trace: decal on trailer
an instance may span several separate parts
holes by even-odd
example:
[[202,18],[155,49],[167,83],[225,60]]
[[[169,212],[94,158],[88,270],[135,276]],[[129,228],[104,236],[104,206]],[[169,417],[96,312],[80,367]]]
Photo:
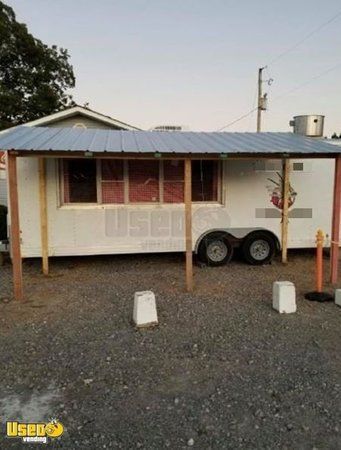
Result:
[[[283,194],[282,189],[283,179],[280,173],[277,172],[278,180],[274,180],[270,178],[267,179],[274,184],[266,186],[268,190],[270,194],[270,200],[273,205],[277,208],[281,210],[283,209]],[[297,193],[289,183],[289,197],[288,202],[289,208],[294,204],[296,199]]]
[[[268,184],[266,187],[270,195],[270,202],[276,208],[255,208],[255,217],[258,219],[281,219],[282,215],[283,205],[283,195],[282,191],[283,179],[281,175],[277,172],[278,179],[274,180],[275,179],[267,178],[272,184]],[[289,219],[311,219],[313,216],[313,212],[312,208],[294,208],[288,211],[288,215]],[[297,195],[298,195],[291,185],[289,185],[289,197],[288,202],[289,208],[294,205]]]

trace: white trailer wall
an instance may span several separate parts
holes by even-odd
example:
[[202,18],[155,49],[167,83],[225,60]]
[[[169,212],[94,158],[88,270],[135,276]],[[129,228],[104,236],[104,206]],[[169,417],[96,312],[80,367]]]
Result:
[[[334,160],[328,159],[311,159],[309,160],[291,160],[290,184],[296,193],[294,204],[290,207],[289,215],[288,248],[314,247],[316,230],[321,227],[329,236],[331,228],[334,170]],[[254,161],[236,160],[227,163],[227,207],[231,217],[231,227],[263,228],[273,231],[277,236],[281,235],[281,211],[271,203],[272,190],[277,186],[271,180],[280,183],[280,177],[277,169],[280,168],[281,161]],[[294,170],[296,167],[304,170]]]
[[[169,204],[111,205],[60,205],[58,168],[57,159],[47,159],[47,187],[49,250],[50,256],[181,251],[185,250],[184,233],[184,205]],[[261,161],[224,161],[222,185],[222,203],[193,204],[193,247],[201,235],[211,229],[228,229],[239,238],[253,229],[264,228],[273,231],[279,238],[281,225],[280,213],[271,202],[271,190],[274,185],[268,178],[277,180],[278,176],[275,169],[268,170]],[[329,233],[331,221],[332,193],[334,164],[332,160],[307,160],[303,162],[304,169],[291,172],[291,185],[297,193],[294,205],[290,208],[304,211],[311,210],[312,218],[289,218],[289,247],[311,247],[315,245],[315,234],[318,227]],[[20,158],[18,160],[18,180],[20,220],[22,235],[22,257],[41,256],[40,230],[38,160],[32,157]]]

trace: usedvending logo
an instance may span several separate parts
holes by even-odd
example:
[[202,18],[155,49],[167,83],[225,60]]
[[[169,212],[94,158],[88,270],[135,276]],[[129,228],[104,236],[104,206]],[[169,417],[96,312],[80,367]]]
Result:
[[64,431],[64,426],[60,422],[55,419],[51,419],[48,423],[32,422],[26,422],[8,421],[6,424],[6,434],[8,438],[17,438],[21,439],[23,443],[48,443],[48,439],[54,440],[55,439],[61,437]]

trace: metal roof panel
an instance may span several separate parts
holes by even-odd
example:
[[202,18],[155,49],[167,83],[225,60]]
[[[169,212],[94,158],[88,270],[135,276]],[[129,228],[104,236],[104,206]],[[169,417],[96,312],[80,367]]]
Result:
[[106,130],[73,128],[56,128],[20,126],[6,131],[0,134],[0,150],[43,151],[85,151],[119,153],[123,152],[134,153],[167,153],[186,154],[190,153],[203,154],[218,154],[222,153],[233,154],[268,154],[278,153],[299,154],[337,154],[341,153],[341,148],[331,144],[325,139],[311,138],[287,132],[245,133],[211,132],[173,132]]

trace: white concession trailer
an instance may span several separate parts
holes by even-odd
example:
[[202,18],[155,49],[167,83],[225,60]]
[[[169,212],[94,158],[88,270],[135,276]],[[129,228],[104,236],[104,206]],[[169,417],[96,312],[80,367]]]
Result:
[[[180,193],[178,202],[160,198],[160,190],[173,189],[183,189],[184,179],[183,160],[124,160],[122,165],[114,160],[92,158],[84,160],[48,157],[46,161],[46,187],[49,237],[48,250],[49,256],[174,252],[185,251],[184,226],[184,200]],[[223,263],[232,256],[231,249],[226,247],[226,236],[234,248],[241,244],[249,262],[266,263],[280,245],[281,227],[282,178],[282,160],[241,159],[216,161],[213,174],[211,161],[201,160],[192,162],[192,174],[197,169],[205,190],[204,195],[198,196],[192,205],[193,248],[205,260],[205,254],[201,247],[203,242],[208,252],[206,257],[211,264]],[[290,198],[288,248],[314,247],[317,228],[322,228],[328,235],[331,228],[334,160],[330,159],[314,159],[304,160],[292,159],[290,163]],[[38,157],[18,158],[18,190],[20,209],[21,247],[22,257],[41,257],[41,244]],[[120,175],[119,171],[126,172],[127,181],[111,181],[102,179],[108,165]],[[174,175],[179,181],[160,181],[161,171],[165,172],[166,165],[180,170]],[[90,183],[94,186],[93,198],[77,197],[77,189],[91,190]],[[217,177],[216,187],[207,185],[215,180],[205,181],[205,177]],[[136,175],[137,164],[144,165],[144,173]],[[72,183],[74,193],[66,199],[65,189],[72,190]],[[245,246],[245,239],[251,247],[251,256]],[[146,191],[143,196],[136,195],[142,188]],[[106,191],[105,200],[98,197]],[[119,188],[123,193],[123,199],[119,198]],[[251,245],[255,239],[259,246]],[[124,201],[125,193],[128,201]]]
[[[327,233],[329,241],[332,227],[332,215],[335,161],[340,153],[340,148],[320,139],[315,139],[292,133],[229,133],[122,131],[87,129],[70,129],[22,126],[0,137],[0,148],[8,152],[8,170],[17,174],[17,206],[14,193],[8,204],[18,209],[19,250],[20,258],[59,256],[169,252],[195,251],[201,259],[214,266],[230,261],[235,247],[240,247],[247,262],[258,265],[269,262],[281,245],[283,229],[283,210],[287,210],[288,231],[287,248],[314,247],[317,228],[321,228]],[[288,174],[286,198],[283,193],[284,179]],[[11,212],[10,229],[16,217]],[[287,168],[286,175],[281,170]]]

